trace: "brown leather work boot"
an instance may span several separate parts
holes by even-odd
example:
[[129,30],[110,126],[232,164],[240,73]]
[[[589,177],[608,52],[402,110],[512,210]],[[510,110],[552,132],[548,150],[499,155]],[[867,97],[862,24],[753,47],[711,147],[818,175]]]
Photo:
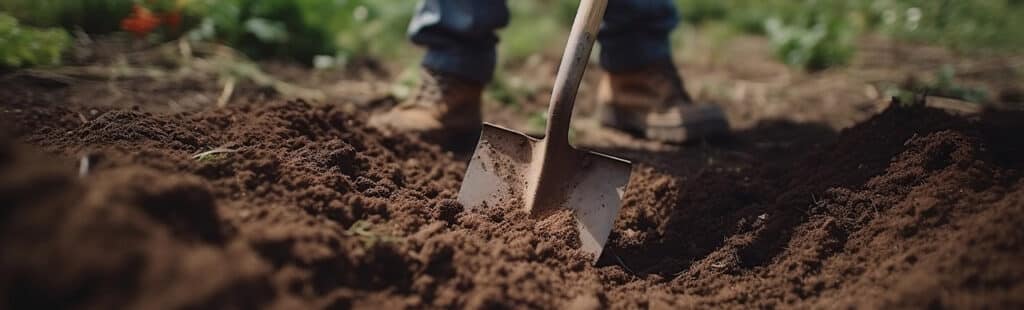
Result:
[[670,62],[662,62],[634,72],[606,74],[603,78],[599,87],[598,100],[598,116],[603,125],[635,134],[649,139],[670,143],[681,143],[728,133],[729,126],[724,113],[717,105],[695,105],[685,89],[675,66]]
[[416,134],[426,141],[447,146],[455,146],[476,141],[481,127],[481,99],[483,86],[479,83],[423,68],[419,87],[412,97],[388,111],[371,117],[368,124],[385,132],[395,132]]

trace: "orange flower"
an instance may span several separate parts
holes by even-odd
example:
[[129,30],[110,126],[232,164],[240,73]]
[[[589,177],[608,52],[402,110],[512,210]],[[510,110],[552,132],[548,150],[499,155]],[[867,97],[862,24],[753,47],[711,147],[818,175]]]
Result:
[[161,19],[153,14],[150,10],[137,4],[135,4],[132,9],[132,14],[121,22],[121,26],[123,30],[133,33],[138,37],[142,37],[150,33],[160,25]]
[[180,12],[176,10],[171,12],[164,13],[162,16],[163,23],[169,27],[173,29],[177,29],[181,24],[182,16]]

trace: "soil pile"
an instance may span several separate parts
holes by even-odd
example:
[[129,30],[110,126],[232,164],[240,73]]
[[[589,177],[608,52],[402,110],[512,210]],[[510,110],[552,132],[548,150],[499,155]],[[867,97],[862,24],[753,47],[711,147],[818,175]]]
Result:
[[942,111],[920,107],[892,107],[877,117],[841,133],[837,138],[793,162],[753,163],[764,166],[756,176],[740,173],[699,173],[686,185],[664,176],[642,183],[653,192],[635,191],[630,204],[642,206],[627,213],[618,230],[620,251],[633,260],[656,289],[648,303],[629,304],[714,307],[771,307],[783,305],[817,308],[847,307],[890,308],[894,306],[972,308],[1021,306],[1024,272],[1017,262],[1024,258],[1024,229],[1024,182],[1020,181],[1024,144],[1013,136],[1021,129],[1019,112],[968,119],[952,116]]
[[694,172],[662,172],[657,162],[637,163],[607,254],[593,267],[575,248],[568,213],[538,219],[499,206],[481,213],[466,213],[454,199],[464,165],[438,149],[404,136],[382,136],[341,107],[281,101],[269,104],[168,115],[121,109],[81,113],[81,106],[5,103],[2,119],[14,136],[0,147],[0,201],[6,202],[0,217],[0,295],[8,307],[172,308],[187,307],[367,308],[436,307],[496,308],[501,307],[575,308],[686,307],[859,306],[1024,307],[1024,182],[1021,173],[1024,144],[1013,136],[1023,128],[1016,113],[966,118],[923,107],[893,108],[815,148],[793,150],[789,156],[758,157],[754,147],[746,147],[755,157]]

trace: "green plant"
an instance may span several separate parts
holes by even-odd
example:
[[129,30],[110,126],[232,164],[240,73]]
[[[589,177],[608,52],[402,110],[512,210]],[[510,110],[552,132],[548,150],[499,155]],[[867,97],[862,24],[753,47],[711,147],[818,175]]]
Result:
[[936,72],[934,80],[931,84],[921,85],[915,87],[919,91],[943,97],[953,98],[976,103],[985,103],[989,101],[988,95],[985,91],[960,84],[955,80],[956,72],[954,67],[950,65],[945,65]]
[[986,0],[966,1],[944,0],[761,0],[757,1],[739,0],[675,0],[686,23],[705,24],[712,21],[723,23],[747,33],[770,35],[777,45],[777,53],[783,61],[813,68],[841,64],[849,57],[849,40],[866,31],[874,31],[900,39],[936,43],[964,50],[991,49],[989,48],[1016,50],[1024,47],[1024,37],[1019,34],[1019,29],[1024,29],[1024,0]]
[[830,18],[821,18],[808,26],[796,25],[787,25],[778,19],[771,19],[766,22],[766,32],[774,48],[776,55],[784,62],[790,65],[802,67],[811,70],[819,70],[834,66],[846,64],[853,56],[855,49],[853,42],[855,33],[849,25],[843,20]]
[[133,0],[5,0],[0,2],[0,11],[4,11],[17,18],[25,24],[40,27],[63,27],[67,29],[81,29],[89,33],[106,33],[120,30],[120,19],[129,15],[133,4]]
[[854,53],[853,40],[862,28],[857,8],[862,6],[863,1],[774,0],[751,1],[735,0],[675,0],[683,13],[684,21],[690,23],[716,25],[722,24],[746,33],[768,36],[779,59],[788,64],[813,70],[818,70],[847,63]]
[[945,65],[935,72],[934,78],[930,81],[922,81],[915,79],[911,79],[905,82],[901,85],[889,84],[880,85],[887,97],[899,98],[900,102],[907,103],[913,103],[916,96],[926,95],[956,99],[974,103],[984,104],[991,103],[991,99],[989,95],[986,91],[961,84],[956,81],[956,72],[954,67],[950,65]]
[[0,12],[0,67],[14,68],[27,66],[46,65],[55,65],[60,63],[62,53],[70,44],[70,36],[61,29],[42,29],[20,25],[17,19],[6,14]]
[[934,42],[964,50],[971,50],[981,48],[1016,49],[1024,48],[1024,36],[1019,35],[1019,29],[1024,28],[1024,2],[1017,0],[987,0],[965,1],[941,0],[876,0],[868,9],[868,16],[875,16],[875,25],[878,30],[899,38],[919,41]]
[[401,239],[386,233],[377,231],[372,222],[361,220],[352,224],[345,232],[346,235],[359,238],[363,243],[366,248],[372,248],[378,244],[395,243],[401,241]]
[[539,52],[548,47],[557,47],[564,44],[565,36],[568,32],[575,14],[575,1],[568,0],[546,1],[508,1],[509,9],[511,13],[511,20],[509,26],[501,31],[501,39],[499,56],[503,64],[513,64],[522,62],[530,56]]
[[396,49],[397,44],[402,41],[404,28],[412,11],[412,2],[390,3],[383,4],[378,1],[360,0],[263,0],[196,0],[188,6],[188,14],[201,17],[200,23],[189,35],[192,39],[219,41],[232,46],[255,58],[290,58],[309,63],[319,55],[322,64],[325,56],[334,58],[335,62],[343,63],[352,57],[372,54],[383,56]]
[[701,24],[708,21],[721,20],[729,16],[731,10],[735,9],[735,4],[729,1],[717,0],[677,0],[676,4],[680,9],[682,17],[686,22],[694,24]]
[[493,82],[489,83],[486,90],[489,97],[506,106],[513,106],[518,107],[523,99],[540,91],[537,86],[530,81],[521,77],[500,72],[495,75]]
[[527,128],[529,132],[539,133],[543,133],[546,129],[548,118],[546,111],[540,111],[531,113],[527,121]]

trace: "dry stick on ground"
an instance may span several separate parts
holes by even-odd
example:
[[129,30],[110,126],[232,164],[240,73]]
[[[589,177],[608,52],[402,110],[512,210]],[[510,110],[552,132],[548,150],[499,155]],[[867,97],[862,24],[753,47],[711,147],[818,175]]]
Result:
[[197,42],[188,46],[187,51],[197,51],[201,54],[208,54],[212,57],[202,57],[194,58],[191,66],[206,72],[217,72],[221,74],[232,74],[252,81],[258,85],[271,87],[277,92],[283,95],[297,97],[302,99],[320,101],[325,99],[326,95],[320,90],[305,88],[282,81],[265,73],[253,62],[239,52],[227,46],[216,44]]
[[181,67],[176,70],[170,70],[152,67],[140,67],[130,66],[122,62],[114,65],[68,66],[46,69],[32,69],[24,70],[28,75],[48,78],[57,81],[67,81],[72,78],[113,81],[120,79],[146,78],[157,80],[179,80],[189,76],[202,73],[233,76],[232,80],[240,78],[251,81],[259,86],[268,87],[285,96],[314,101],[323,101],[327,96],[320,90],[306,88],[282,81],[260,70],[257,64],[249,60],[243,55],[227,46],[205,43],[182,43],[178,41],[154,47],[145,52],[152,53],[160,53],[169,48],[175,48],[183,59]]
[[210,157],[210,156],[225,153],[232,153],[237,152],[237,150],[226,148],[215,148],[215,149],[203,152],[198,153],[193,155],[192,158],[193,159],[202,161]]
[[220,97],[218,98],[217,105],[218,108],[222,108],[226,106],[230,100],[235,88],[236,79],[232,77],[228,79],[225,83],[225,85]]
[[80,158],[79,165],[79,177],[83,177],[87,176],[91,168],[90,160],[89,155],[84,155]]
[[52,82],[67,85],[77,82],[77,79],[69,76],[36,70],[27,69],[18,71],[9,75],[4,76],[0,81],[6,82],[9,81],[24,77]]
[[182,61],[187,65],[191,63],[193,58],[193,54],[192,50],[191,45],[188,40],[183,38],[178,40],[178,49],[182,57]]
[[152,68],[134,67],[124,67],[116,68],[109,66],[67,66],[47,69],[28,69],[24,71],[33,76],[48,76],[53,77],[58,75],[70,78],[74,78],[94,80],[114,80],[120,78],[141,78],[162,79],[167,78],[173,75],[164,70]]

